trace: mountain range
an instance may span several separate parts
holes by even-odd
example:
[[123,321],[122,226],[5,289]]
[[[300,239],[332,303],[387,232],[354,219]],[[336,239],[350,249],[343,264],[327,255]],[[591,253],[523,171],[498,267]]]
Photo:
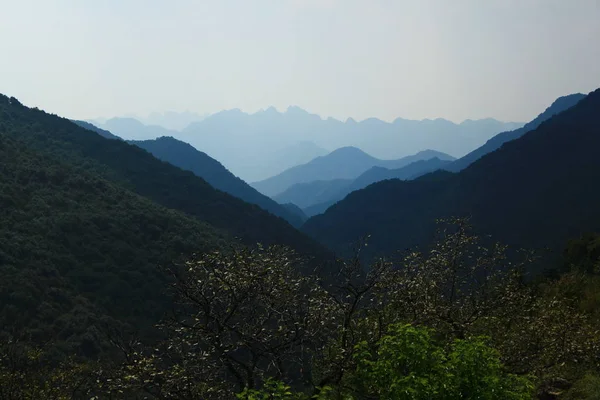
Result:
[[554,101],[546,110],[524,126],[515,130],[500,133],[489,140],[483,145],[457,160],[452,161],[436,159],[420,161],[401,169],[391,170],[381,167],[374,167],[352,182],[348,180],[342,183],[338,180],[324,181],[317,181],[288,188],[289,189],[273,198],[279,202],[291,202],[301,206],[308,217],[323,213],[328,207],[342,199],[351,192],[365,187],[373,183],[388,179],[399,179],[406,180],[413,179],[430,172],[440,169],[457,172],[463,169],[484,155],[497,149],[507,142],[513,140],[538,127],[541,123],[555,115],[577,104],[585,95],[579,93],[561,97]]
[[248,182],[264,180],[298,164],[305,163],[334,149],[345,147],[357,147],[380,159],[397,159],[428,148],[433,148],[457,157],[464,155],[498,133],[521,127],[521,123],[510,122],[506,123],[492,119],[468,120],[458,124],[442,119],[416,121],[398,118],[392,122],[371,118],[358,122],[350,118],[343,122],[332,118],[323,119],[298,107],[290,107],[282,113],[272,107],[252,114],[245,113],[238,109],[224,111],[204,117],[179,130],[157,125],[159,120],[144,120],[148,125],[129,117],[121,117],[104,120],[92,120],[88,121],[127,140],[144,140],[167,136],[179,139],[218,160],[234,174]]
[[[305,215],[297,210],[292,211],[263,195],[239,178],[235,176],[216,160],[204,153],[197,150],[190,145],[170,137],[161,137],[157,139],[140,141],[130,140],[128,142],[146,150],[159,159],[185,170],[190,171],[205,180],[215,188],[250,203],[255,204],[275,215],[283,218],[294,226],[299,227],[307,219]],[[106,138],[123,140],[117,136],[86,121],[72,121],[82,127],[95,132]]]
[[412,181],[389,180],[373,184],[364,189],[353,192],[322,214],[309,219],[303,226],[304,231],[339,252],[347,251],[349,245],[366,235],[371,235],[368,250],[370,255],[391,255],[396,251],[427,243],[434,233],[436,219],[451,217],[469,217],[477,230],[505,243],[516,247],[537,248],[544,246],[555,249],[563,245],[568,238],[600,229],[600,189],[593,183],[600,181],[600,158],[596,155],[600,144],[600,89],[591,93],[571,107],[551,117],[520,137],[483,156],[458,173],[438,171]]
[[177,134],[177,131],[169,129],[159,125],[147,125],[132,117],[114,117],[103,122],[96,120],[86,121],[101,129],[108,131],[115,135],[116,135],[125,140],[148,140],[166,136],[172,136]]
[[201,121],[210,114],[201,114],[188,111],[180,112],[168,111],[166,112],[153,112],[144,117],[135,117],[141,122],[146,125],[158,125],[170,130],[180,131],[188,126],[192,123]]
[[533,120],[526,124],[522,127],[511,131],[503,132],[491,138],[482,146],[476,149],[445,167],[444,169],[454,172],[460,171],[484,155],[493,151],[499,148],[505,143],[520,137],[524,134],[535,129],[543,122],[555,115],[571,107],[586,96],[580,93],[577,93],[561,97],[554,101],[546,110]]
[[378,159],[355,147],[342,147],[324,156],[318,157],[307,163],[293,167],[277,175],[261,181],[250,184],[262,193],[269,196],[276,196],[282,193],[293,185],[318,181],[349,179],[353,180],[372,167],[377,166],[392,169],[401,168],[415,161],[437,157],[446,160],[454,160],[452,156],[433,150],[425,150],[409,156],[394,160],[384,160]]
[[128,141],[133,144],[148,151],[157,158],[185,170],[190,171],[207,181],[213,187],[252,204],[255,204],[275,215],[283,218],[298,228],[305,220],[297,211],[292,212],[268,197],[260,193],[245,182],[231,173],[220,163],[204,153],[197,150],[190,145],[170,137],[162,137],[154,140],[138,141]]
[[311,260],[326,260],[330,254],[326,249],[282,219],[262,209],[214,188],[201,177],[160,160],[144,149],[115,138],[108,132],[92,127],[84,128],[66,119],[24,106],[16,99],[0,95],[0,239],[0,268],[2,272],[0,287],[0,303],[0,325],[24,329],[35,340],[53,338],[66,348],[75,348],[78,353],[93,357],[100,351],[95,345],[102,342],[97,326],[129,327],[143,333],[157,322],[170,307],[166,290],[169,278],[168,268],[200,251],[220,250],[259,243],[287,245]]
[[437,157],[413,162],[401,168],[392,169],[376,166],[371,168],[353,180],[341,180],[319,181],[293,185],[284,192],[272,198],[280,203],[289,202],[300,205],[305,213],[309,217],[322,213],[332,205],[352,192],[366,187],[373,183],[389,179],[410,180],[436,170],[441,169],[453,162],[449,159],[442,160]]
[[[139,330],[141,335],[153,335],[152,326],[169,310],[170,300],[165,291],[169,281],[166,271],[199,251],[220,251],[257,243],[287,245],[312,261],[309,266],[331,259],[331,251],[343,255],[350,245],[365,235],[372,235],[363,256],[390,255],[414,245],[426,246],[434,233],[437,218],[468,216],[477,229],[512,246],[561,248],[568,238],[600,229],[600,190],[594,183],[600,181],[600,160],[596,154],[600,144],[600,90],[592,93],[562,97],[522,130],[502,133],[488,143],[504,142],[487,153],[456,173],[442,170],[457,162],[445,153],[430,150],[400,159],[381,160],[353,147],[344,147],[282,174],[312,181],[294,184],[276,198],[281,205],[256,191],[208,155],[172,137],[127,142],[113,132],[82,121],[72,121],[24,106],[16,99],[0,95],[0,251],[1,282],[0,325],[22,330],[37,342],[52,336],[62,348],[93,359],[102,351],[98,325]],[[311,209],[336,197],[340,197],[321,214],[308,219],[298,232],[286,219],[299,226]],[[306,153],[324,151],[318,146],[303,142]],[[321,176],[332,180],[314,181]]]
[[[105,125],[109,120],[113,119],[117,121],[117,123],[111,126],[117,130],[119,130],[120,126],[117,120],[123,120],[134,119],[146,126],[159,126],[168,130],[178,131],[182,130],[192,123],[200,121],[207,117],[210,114],[203,114],[187,111],[180,112],[170,111],[164,112],[152,112],[144,116],[137,114],[128,114],[107,118],[96,118],[86,121],[97,126]],[[128,132],[126,131],[118,133],[121,134]]]
[[285,112],[278,112],[274,107],[250,115],[237,109],[220,112],[190,125],[175,137],[190,144],[221,162],[234,174],[249,182],[264,180],[281,172],[262,161],[271,159],[273,153],[302,141],[309,141],[324,149],[337,149],[343,147],[356,147],[380,159],[397,159],[430,147],[458,158],[481,145],[495,134],[520,127],[521,123],[506,123],[491,119],[473,121],[468,120],[458,124],[442,119],[416,121],[399,118],[390,123],[374,118],[358,122],[350,118],[343,122],[332,118],[323,119],[298,107],[289,107]]
[[105,129],[102,129],[91,123],[86,121],[78,120],[72,120],[70,121],[81,127],[92,131],[96,133],[105,138],[110,139],[119,140],[123,140],[122,138]]

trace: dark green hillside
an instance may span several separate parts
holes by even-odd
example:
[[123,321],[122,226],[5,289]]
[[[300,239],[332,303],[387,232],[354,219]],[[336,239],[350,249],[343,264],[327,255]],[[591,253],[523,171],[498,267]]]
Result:
[[92,124],[88,122],[79,120],[72,120],[72,122],[84,128],[92,131],[97,133],[101,136],[105,138],[110,139],[122,140],[121,138],[117,136],[106,130],[99,128]]
[[[158,269],[193,252],[217,248],[232,241],[212,227],[180,212],[167,209],[86,171],[56,161],[1,133],[0,138],[0,279],[0,331],[31,335],[34,341],[56,341],[92,357],[97,350],[98,333],[92,325],[105,321],[119,321],[142,331],[157,321],[169,307],[165,292],[165,275]],[[7,128],[5,121],[1,132]]]
[[298,231],[281,218],[276,217],[261,209],[213,188],[202,178],[157,159],[148,152],[133,145],[117,140],[108,140],[67,120],[38,110],[25,107],[16,100],[1,96],[0,101],[0,129],[7,134],[24,142],[29,146],[66,163],[80,167],[91,173],[100,175],[168,208],[179,210],[196,217],[252,245],[258,242],[266,244],[285,244],[307,255],[324,255],[325,251],[314,241]]
[[128,141],[150,152],[157,158],[183,169],[190,171],[202,178],[217,189],[250,203],[255,204],[275,215],[283,218],[295,226],[299,226],[305,221],[295,213],[291,212],[273,200],[262,194],[226,169],[221,163],[186,143],[170,137],[161,137],[155,140],[135,141]]
[[355,192],[327,210],[325,214],[311,218],[302,229],[337,250],[345,250],[350,242],[368,234],[372,235],[369,246],[370,254],[388,254],[415,244],[426,243],[433,235],[435,218],[452,216],[469,216],[478,230],[515,247],[549,247],[556,250],[571,237],[575,237],[585,232],[600,230],[600,156],[600,90],[597,90],[569,109],[542,123],[538,128],[484,156],[458,174],[438,173],[407,182],[395,181],[380,182]]
[[499,148],[505,143],[516,139],[522,136],[526,133],[535,129],[542,123],[557,114],[568,109],[577,103],[586,96],[580,93],[577,93],[561,97],[554,101],[552,105],[534,119],[520,128],[510,131],[500,133],[490,139],[482,146],[476,149],[445,167],[448,171],[457,172],[462,170],[481,157]]

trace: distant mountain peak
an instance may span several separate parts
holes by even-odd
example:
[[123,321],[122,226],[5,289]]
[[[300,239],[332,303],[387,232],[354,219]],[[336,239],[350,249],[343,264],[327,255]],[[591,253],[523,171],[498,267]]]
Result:
[[[225,120],[229,118],[238,118],[243,117],[249,115],[238,108],[232,108],[234,109],[223,110],[209,116],[204,120]],[[200,122],[193,123],[189,126],[200,124],[203,122],[201,120]]]
[[519,122],[503,122],[494,118],[490,117],[485,117],[487,118],[473,119],[467,119],[463,120],[460,124],[457,125],[462,126],[473,125],[479,123],[479,124],[483,123],[490,124],[513,124],[522,126],[525,123]]
[[213,114],[213,116],[220,115],[227,115],[246,114],[239,108],[233,108],[231,109],[223,110]]
[[557,108],[564,108],[563,105],[567,104],[569,107],[574,101],[578,101],[586,97],[586,95],[581,93],[574,93],[572,94],[559,97],[550,105],[549,109]]
[[362,150],[356,147],[352,146],[346,146],[337,149],[331,152],[328,156],[337,155],[369,155],[366,153]]
[[105,122],[108,124],[112,122],[117,122],[128,123],[138,125],[145,125],[134,117],[113,117],[109,119]]
[[303,115],[307,115],[309,114],[308,111],[305,110],[300,107],[294,105],[290,105],[286,110],[286,113],[291,114]]
[[436,150],[428,149],[424,149],[426,150],[422,150],[415,154],[416,157],[419,158],[425,159],[436,158],[440,160],[455,160],[455,158],[445,153]]
[[361,121],[361,123],[366,124],[387,124],[387,122],[383,121],[380,119],[374,117],[370,117]]

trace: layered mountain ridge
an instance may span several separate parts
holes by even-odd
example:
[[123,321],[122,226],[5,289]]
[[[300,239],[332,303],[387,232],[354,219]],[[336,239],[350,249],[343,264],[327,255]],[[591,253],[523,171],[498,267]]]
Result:
[[368,251],[372,255],[390,255],[396,251],[427,243],[434,233],[436,219],[459,216],[468,216],[478,230],[506,243],[520,247],[546,246],[557,249],[570,237],[575,237],[587,231],[598,231],[600,227],[600,210],[596,205],[600,200],[600,190],[589,182],[600,181],[600,159],[596,154],[600,144],[600,90],[596,90],[566,110],[541,123],[537,128],[485,155],[457,174],[439,171],[412,181],[388,180],[374,184],[352,193],[322,214],[309,219],[303,226],[303,230],[337,251],[345,251],[350,244],[367,234],[371,235]]

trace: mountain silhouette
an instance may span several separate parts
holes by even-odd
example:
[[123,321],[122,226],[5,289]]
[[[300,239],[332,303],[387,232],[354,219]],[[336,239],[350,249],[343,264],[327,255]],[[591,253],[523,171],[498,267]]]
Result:
[[63,141],[70,131],[95,148],[108,144],[117,148],[131,148],[136,152],[143,152],[121,141],[105,139],[89,130],[80,128],[67,120],[25,108],[15,99],[0,95],[0,160],[0,210],[2,222],[0,226],[0,291],[2,299],[0,310],[0,332],[17,327],[33,341],[47,342],[49,337],[62,348],[86,357],[97,357],[101,341],[91,345],[90,338],[97,338],[97,325],[135,329],[144,339],[171,307],[167,290],[169,276],[160,269],[200,251],[212,251],[240,244],[233,236],[192,216],[157,204],[135,193],[119,180],[113,181],[93,167],[94,159],[79,158],[80,145]]
[[329,257],[329,252],[315,241],[297,230],[284,220],[262,209],[214,188],[203,179],[157,158],[144,149],[117,138],[103,130],[23,106],[17,99],[0,95],[0,212],[2,216],[0,227],[0,269],[2,273],[0,296],[9,300],[0,314],[0,327],[20,327],[35,341],[44,342],[51,336],[61,348],[91,358],[97,357],[105,340],[97,338],[97,326],[134,330],[144,339],[156,338],[154,327],[172,307],[168,286],[171,275],[167,270],[192,257],[195,253],[230,249],[258,243],[285,245],[304,255],[311,266]]
[[344,180],[318,181],[300,184],[295,184],[282,193],[273,198],[280,203],[291,202],[300,205],[308,217],[323,213],[328,208],[354,191],[364,188],[373,183],[388,179],[397,179],[406,180],[413,179],[446,166],[452,162],[451,160],[443,160],[436,157],[428,159],[416,161],[401,168],[393,169],[376,166],[369,169],[354,180]]
[[347,251],[348,245],[367,234],[371,235],[368,250],[371,256],[388,254],[417,245],[422,245],[432,238],[436,218],[468,216],[478,231],[510,245],[538,248],[544,246],[557,249],[564,245],[567,239],[588,231],[598,231],[600,227],[600,187],[594,183],[600,181],[600,158],[597,154],[600,143],[600,90],[596,90],[568,109],[541,123],[537,128],[485,155],[457,174],[439,171],[412,181],[386,180],[352,193],[322,214],[309,219],[302,229],[337,251]]
[[134,118],[128,117],[116,117],[107,120],[103,123],[96,121],[86,121],[101,129],[106,130],[126,140],[147,140],[165,136],[172,136],[177,134],[177,131],[170,130],[158,125],[146,125]]
[[93,124],[86,121],[76,120],[70,120],[74,123],[80,126],[81,127],[89,130],[95,132],[101,136],[105,138],[110,139],[122,140],[121,138],[106,130],[99,128]]
[[316,204],[328,202],[337,197],[340,191],[352,184],[353,180],[349,179],[334,179],[325,181],[316,181],[294,184],[283,192],[273,197],[274,200],[282,204],[289,202],[295,204],[304,210]]
[[272,162],[274,153],[300,142],[308,141],[323,149],[336,149],[344,147],[357,147],[379,159],[398,159],[428,148],[433,148],[457,158],[480,146],[497,133],[518,128],[522,123],[505,123],[492,119],[468,120],[458,124],[442,119],[416,121],[398,118],[391,123],[374,118],[359,121],[349,118],[345,121],[321,117],[297,107],[290,107],[282,113],[272,108],[252,114],[245,113],[238,109],[224,111],[211,115],[200,121],[191,124],[181,132],[155,136],[171,136],[188,143],[223,163],[231,172],[248,182],[262,181],[283,171]]
[[259,182],[250,184],[262,193],[271,196],[277,196],[295,184],[340,179],[349,179],[353,180],[372,167],[379,166],[394,169],[403,167],[414,161],[436,157],[453,160],[451,156],[437,151],[427,150],[396,160],[380,160],[355,147],[343,147],[332,152],[325,156],[319,157],[305,164],[291,168],[275,176]]
[[448,171],[456,172],[460,171],[484,155],[493,151],[499,148],[505,143],[518,138],[530,131],[535,129],[543,122],[555,115],[577,104],[586,95],[579,93],[561,97],[556,100],[542,113],[536,118],[522,127],[512,131],[502,132],[488,140],[485,144],[457,160],[445,167]]
[[299,216],[297,212],[292,212],[268,197],[263,195],[227,170],[223,165],[206,154],[197,150],[188,144],[171,137],[162,137],[154,140],[138,141],[129,141],[137,146],[146,150],[159,159],[165,161],[182,169],[190,171],[202,178],[217,189],[250,203],[255,204],[275,215],[283,218],[295,226],[300,226],[307,217]]
[[108,140],[63,118],[25,107],[16,100],[5,99],[2,106],[8,109],[5,124],[17,126],[8,133],[33,149],[67,164],[76,166],[117,184],[162,206],[186,213],[247,244],[253,245],[258,242],[267,244],[283,244],[307,254],[325,254],[324,249],[311,239],[302,234],[286,221],[256,206],[216,189],[196,175],[160,160],[145,150],[121,140]]
[[439,169],[442,169],[453,162],[452,160],[448,159],[443,160],[437,157],[432,157],[434,158],[425,159],[413,162],[404,167],[395,169],[391,169],[380,167],[374,167],[364,173],[353,181],[349,188],[350,191],[358,190],[368,186],[369,185],[383,180],[392,179],[411,180]]
[[165,112],[153,112],[145,117],[141,117],[135,118],[146,125],[155,125],[160,126],[166,129],[178,131],[182,130],[192,123],[201,121],[209,115],[207,114],[200,114],[188,111],[180,112],[169,111]]

